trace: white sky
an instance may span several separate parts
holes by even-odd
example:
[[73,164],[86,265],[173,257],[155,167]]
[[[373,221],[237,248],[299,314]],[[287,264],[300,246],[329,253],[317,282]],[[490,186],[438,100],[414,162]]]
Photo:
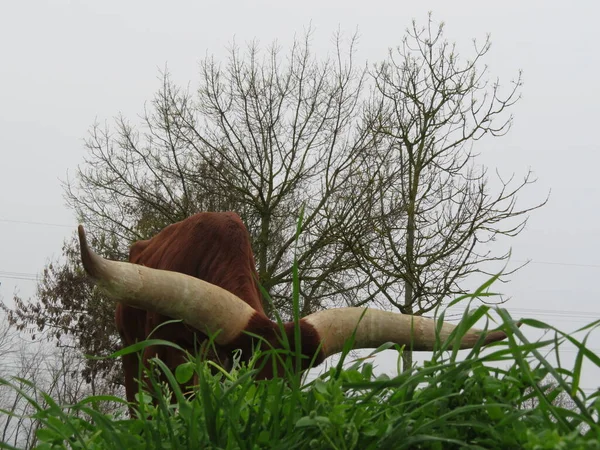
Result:
[[[339,1],[268,2],[116,1],[39,1],[1,2],[0,13],[0,296],[9,301],[16,290],[26,297],[34,294],[35,284],[30,278],[41,271],[47,260],[60,256],[62,242],[76,227],[73,213],[65,206],[60,182],[79,165],[85,152],[82,141],[92,122],[110,120],[120,112],[133,121],[159,86],[158,70],[167,64],[175,80],[183,84],[197,80],[198,62],[208,53],[220,58],[233,38],[240,44],[255,38],[265,45],[277,38],[284,46],[312,22],[315,51],[330,51],[332,33],[339,28],[349,35],[358,28],[360,34],[359,59],[374,62],[384,57],[388,47],[398,45],[412,18],[425,25],[428,10],[446,24],[446,37],[457,42],[460,53],[469,54],[471,38],[483,39],[490,32],[494,44],[487,60],[491,73],[507,83],[521,68],[524,72],[523,99],[513,109],[515,124],[508,137],[477,143],[484,162],[507,173],[523,174],[530,166],[540,181],[521,197],[525,203],[539,201],[551,190],[549,205],[533,214],[526,230],[510,242],[516,262],[530,259],[534,262],[497,289],[512,297],[508,306],[518,316],[536,317],[569,331],[600,317],[598,278],[600,274],[599,186],[597,182],[600,146],[595,136],[600,90],[598,84],[600,31],[597,22],[600,6],[592,1],[419,2]],[[584,374],[584,388],[597,388],[598,372]],[[597,333],[588,345],[600,352],[600,337]],[[25,224],[18,221],[65,225],[61,226]]]

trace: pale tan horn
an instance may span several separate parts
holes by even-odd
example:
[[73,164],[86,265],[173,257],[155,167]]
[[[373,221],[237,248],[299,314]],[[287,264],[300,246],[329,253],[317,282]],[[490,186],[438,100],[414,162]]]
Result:
[[107,295],[120,302],[130,306],[154,312],[182,320],[189,325],[209,335],[221,330],[215,338],[217,344],[226,345],[239,336],[246,327],[249,321],[256,311],[246,303],[233,294],[219,287],[182,273],[154,269],[127,262],[118,262],[104,259],[92,251],[88,246],[83,226],[79,224],[78,231],[83,265],[87,273],[96,280],[97,284]]
[[[354,349],[367,348],[376,348],[387,342],[392,342],[400,345],[404,345],[418,351],[432,351],[436,340],[436,328],[437,324],[435,320],[418,316],[405,315],[381,310],[360,308],[348,307],[320,311],[307,316],[303,319],[315,328],[321,339],[324,355],[329,356],[342,351],[345,342],[356,329]],[[470,329],[462,339],[460,348],[472,348],[484,331],[476,329]],[[488,344],[506,338],[506,334],[501,331],[486,332],[484,344]],[[444,322],[439,333],[440,341],[444,342],[456,326]]]

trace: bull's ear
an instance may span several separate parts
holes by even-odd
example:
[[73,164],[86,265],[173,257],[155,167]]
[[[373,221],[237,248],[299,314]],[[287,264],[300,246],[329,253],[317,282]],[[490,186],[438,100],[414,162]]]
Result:
[[89,248],[83,227],[80,225],[78,229],[82,262],[87,273],[95,280],[97,285],[110,297],[123,304],[182,320],[189,325],[209,335],[217,334],[215,341],[221,345],[226,345],[240,336],[252,318],[257,312],[245,302],[233,294],[219,287],[193,277],[177,272],[154,269],[127,262],[110,261],[99,256]]
[[129,261],[131,262],[135,262],[136,260],[143,251],[148,247],[150,240],[140,240],[142,241],[137,241],[133,243],[130,247],[129,254]]
[[[342,351],[345,341],[355,333],[354,348],[376,348],[387,342],[391,342],[401,345],[406,345],[417,351],[432,351],[438,338],[445,341],[457,326],[444,322],[439,330],[437,321],[425,317],[407,315],[374,309],[356,308],[351,307],[325,310],[306,316],[303,320],[313,326],[319,335],[325,355],[329,356]],[[462,338],[460,348],[472,348],[478,341],[482,333],[485,333],[484,345],[505,339],[507,335],[502,331],[484,332],[478,329],[470,329]]]

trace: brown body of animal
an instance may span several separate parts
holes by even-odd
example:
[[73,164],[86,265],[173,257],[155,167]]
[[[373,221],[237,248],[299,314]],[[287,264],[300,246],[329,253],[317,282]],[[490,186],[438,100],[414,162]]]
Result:
[[[151,239],[136,242],[130,247],[129,262],[147,267],[177,272],[192,276],[225,289],[240,298],[258,312],[264,313],[260,291],[257,284],[258,276],[247,230],[239,217],[233,213],[199,213],[185,220],[168,226]],[[161,314],[118,303],[115,314],[116,326],[125,347],[144,340],[160,325],[173,318]],[[179,322],[163,325],[152,334],[152,339],[163,339],[177,344],[192,354],[198,351],[207,339],[205,334],[184,323]],[[144,363],[150,358],[157,357],[173,370],[180,364],[186,361],[185,353],[166,346],[152,346],[145,349],[141,358]],[[137,388],[136,378],[139,372],[139,358],[135,353],[123,356],[125,386],[128,401],[133,401]],[[215,353],[213,348],[207,348],[207,355],[227,368],[230,362],[230,353],[221,349]]]
[[[174,342],[190,352],[197,350],[207,339],[208,334],[216,333],[215,341],[217,352],[208,356],[227,366],[235,350],[242,350],[242,361],[251,358],[255,343],[250,334],[260,335],[273,348],[281,348],[280,327],[265,315],[257,281],[258,276],[247,230],[235,213],[200,213],[167,227],[150,240],[137,242],[131,247],[129,263],[105,260],[97,255],[88,247],[83,227],[79,227],[82,262],[87,272],[106,293],[117,301],[116,322],[125,346],[145,339],[158,325],[174,318],[184,321],[161,326],[152,336]],[[327,357],[341,351],[347,339],[354,333],[354,348],[375,348],[387,342],[410,346],[413,350],[432,350],[438,339],[444,341],[456,326],[445,323],[438,329],[434,320],[373,309],[348,307],[321,311],[302,318],[299,323],[301,340],[299,344],[304,357],[298,370],[305,370],[313,359],[318,365]],[[151,357],[158,356],[172,371],[185,360],[185,354],[169,347],[146,347],[142,359],[143,364]],[[127,398],[132,402],[137,391],[138,357],[133,353],[123,358]],[[502,331],[486,332],[483,336],[481,330],[471,329],[458,344],[460,348],[472,348],[480,339],[484,345],[504,339],[507,335]],[[258,378],[268,378],[281,375],[282,368],[266,364]],[[284,332],[290,342],[294,342],[294,322],[284,323]]]

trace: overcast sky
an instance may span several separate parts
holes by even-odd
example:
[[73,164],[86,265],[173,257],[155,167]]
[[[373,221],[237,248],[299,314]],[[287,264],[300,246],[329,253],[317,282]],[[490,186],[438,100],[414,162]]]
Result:
[[[311,23],[314,30],[313,47],[324,54],[331,49],[331,36],[338,28],[347,34],[359,30],[359,60],[375,62],[386,56],[387,49],[398,44],[413,18],[424,25],[431,10],[436,21],[445,21],[447,40],[457,41],[459,52],[468,55],[472,37],[481,40],[490,32],[493,45],[487,60],[491,74],[508,83],[522,68],[524,75],[523,99],[512,109],[516,120],[510,133],[505,138],[480,141],[475,147],[486,164],[508,174],[522,175],[530,167],[540,181],[520,197],[524,205],[541,201],[551,189],[549,204],[533,214],[522,235],[502,245],[512,248],[513,261],[533,261],[508,283],[497,288],[511,297],[509,308],[518,316],[534,317],[570,330],[600,317],[600,276],[599,145],[596,136],[600,90],[598,84],[600,31],[597,22],[600,10],[597,2],[534,1],[474,2],[306,1],[300,2],[266,1],[126,1],[106,0],[93,2],[55,1],[1,2],[0,16],[0,296],[9,301],[15,291],[28,298],[35,290],[34,278],[49,260],[60,256],[62,242],[76,229],[75,217],[63,200],[61,183],[81,162],[85,152],[82,140],[95,120],[102,122],[122,113],[134,122],[159,86],[159,70],[167,65],[175,81],[184,84],[198,80],[198,62],[208,53],[220,59],[233,39],[242,44],[255,38],[266,45],[276,38],[284,46]],[[583,387],[598,388],[598,374],[586,373]],[[589,345],[600,353],[600,335],[596,335]]]

